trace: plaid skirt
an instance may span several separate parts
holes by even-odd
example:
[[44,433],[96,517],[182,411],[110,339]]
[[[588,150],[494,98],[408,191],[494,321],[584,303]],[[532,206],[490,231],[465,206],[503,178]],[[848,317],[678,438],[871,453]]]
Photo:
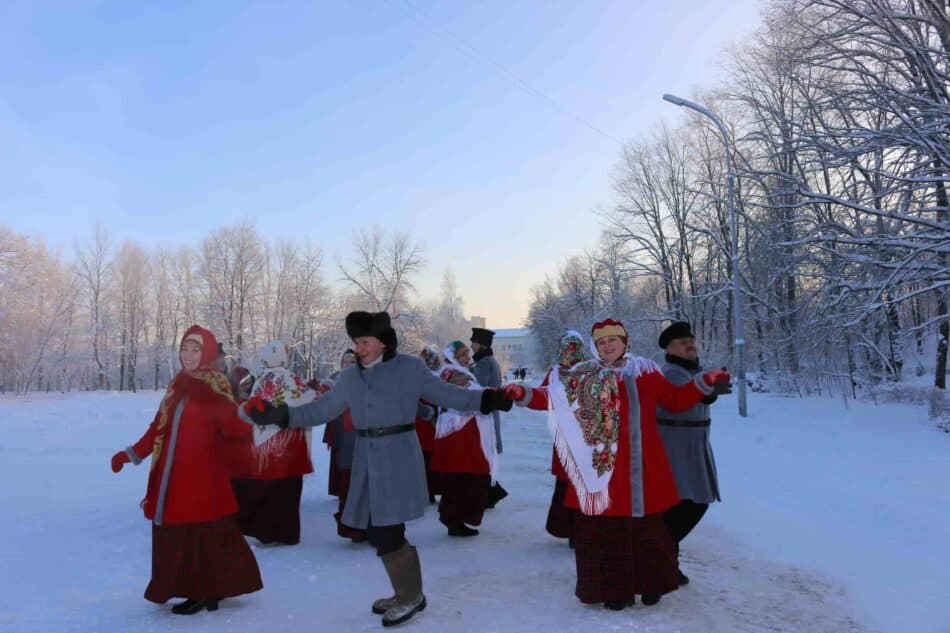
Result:
[[588,516],[578,512],[574,527],[574,538],[577,574],[576,595],[583,603],[599,603],[611,601],[633,602],[636,594],[666,594],[678,588],[677,557],[677,545],[666,529],[662,513],[651,514],[641,518]]
[[556,479],[555,486],[548,513],[546,523],[546,529],[548,533],[557,538],[570,538],[573,534],[575,520],[575,516],[580,513],[575,509],[566,507],[564,503],[568,486],[568,481],[561,479]]
[[231,597],[260,590],[263,586],[258,566],[253,553],[238,529],[233,515],[217,520],[208,522],[159,526],[152,523],[152,577],[144,595],[147,600],[161,604],[172,598],[179,597],[199,600]]
[[239,508],[237,518],[238,527],[244,535],[251,536],[263,543],[297,544],[300,540],[300,505],[303,476],[274,480],[233,479],[231,482]]

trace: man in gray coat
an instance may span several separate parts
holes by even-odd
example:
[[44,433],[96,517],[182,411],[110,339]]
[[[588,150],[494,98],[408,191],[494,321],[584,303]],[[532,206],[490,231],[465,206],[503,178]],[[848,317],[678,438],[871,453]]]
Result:
[[512,403],[500,390],[471,391],[454,386],[433,376],[419,357],[396,353],[398,342],[387,313],[352,312],[346,318],[346,330],[354,344],[359,363],[342,371],[333,387],[318,400],[296,407],[276,406],[252,398],[242,409],[242,416],[257,424],[275,424],[282,427],[310,427],[327,423],[349,408],[356,435],[349,491],[342,521],[346,525],[367,530],[368,539],[376,548],[392,584],[394,596],[374,601],[372,612],[382,615],[382,625],[390,626],[407,620],[426,606],[417,550],[405,540],[405,522],[423,516],[428,500],[424,461],[415,430],[415,422],[420,398],[437,405],[462,411],[480,411],[485,414],[498,410],[510,410]]
[[[473,354],[473,372],[479,384],[484,387],[493,388],[501,387],[502,381],[502,374],[500,366],[493,354],[492,345],[495,332],[484,328],[473,327],[471,338]],[[486,505],[487,508],[494,508],[498,501],[507,496],[507,491],[496,481],[491,490],[491,495]],[[493,415],[497,453],[502,454],[502,440],[500,428],[500,414],[496,411],[491,414]]]
[[[712,502],[720,500],[717,472],[710,442],[710,422],[709,407],[718,397],[712,393],[684,412],[670,413],[658,405],[656,415],[658,426],[673,474],[681,502],[666,512],[664,517],[669,531],[678,545],[698,523]],[[658,343],[665,351],[665,363],[662,368],[664,376],[675,385],[687,384],[703,371],[700,365],[694,336],[688,323],[680,321],[672,324],[661,332]],[[680,584],[687,584],[690,580],[680,570],[679,575]]]

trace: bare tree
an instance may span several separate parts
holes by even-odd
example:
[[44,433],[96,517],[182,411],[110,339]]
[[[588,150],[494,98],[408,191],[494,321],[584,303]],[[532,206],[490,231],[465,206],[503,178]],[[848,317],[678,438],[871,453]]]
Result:
[[109,283],[112,271],[113,257],[110,239],[106,228],[97,220],[89,243],[76,246],[77,269],[80,278],[84,283],[84,290],[90,323],[89,324],[92,340],[92,353],[96,368],[96,389],[109,389],[109,378],[104,359],[103,343],[106,339],[106,326],[108,321]]
[[424,263],[422,247],[411,241],[407,234],[396,233],[388,237],[378,226],[370,230],[361,230],[354,238],[350,264],[338,263],[343,278],[359,296],[362,304],[373,311],[388,311],[394,319],[398,319],[410,307],[409,294],[414,291],[413,278],[422,270]]

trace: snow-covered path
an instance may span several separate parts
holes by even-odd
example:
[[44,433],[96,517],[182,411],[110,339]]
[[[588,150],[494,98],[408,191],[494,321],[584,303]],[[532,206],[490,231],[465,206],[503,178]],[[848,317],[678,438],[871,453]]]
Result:
[[[654,607],[613,612],[581,604],[573,597],[574,569],[572,551],[542,530],[553,481],[547,471],[551,448],[541,415],[517,410],[506,417],[502,481],[512,495],[487,514],[480,536],[470,540],[448,539],[433,510],[409,527],[409,539],[419,546],[430,607],[403,630],[422,632],[558,631],[745,632],[772,631],[948,631],[950,608],[940,594],[950,583],[946,565],[950,526],[950,504],[940,485],[950,473],[950,438],[929,429],[921,410],[894,406],[854,405],[846,411],[840,401],[756,397],[751,402],[752,418],[740,421],[729,398],[714,413],[714,440],[725,503],[715,505],[682,547],[683,568],[693,581]],[[111,453],[139,438],[161,394],[76,394],[65,397],[0,398],[0,570],[0,632],[247,631],[251,632],[380,631],[378,618],[368,613],[371,600],[389,593],[387,579],[371,548],[336,538],[331,514],[336,500],[325,495],[327,455],[317,443],[314,452],[317,473],[305,479],[302,544],[295,547],[254,547],[266,586],[262,592],[224,602],[220,611],[185,618],[142,600],[150,566],[149,527],[136,504],[144,492],[147,465],[112,475],[107,463]]]

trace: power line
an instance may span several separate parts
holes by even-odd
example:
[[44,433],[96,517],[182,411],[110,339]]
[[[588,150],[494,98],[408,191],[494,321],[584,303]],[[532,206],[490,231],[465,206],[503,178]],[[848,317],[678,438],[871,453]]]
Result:
[[624,143],[615,137],[546,93],[532,86],[505,65],[490,58],[482,53],[465,39],[452,32],[442,24],[428,11],[415,5],[411,0],[402,0],[407,10],[407,14],[419,24],[433,32],[470,60],[488,67],[492,69],[526,93],[545,102],[552,108],[569,117],[597,134],[622,147]]

